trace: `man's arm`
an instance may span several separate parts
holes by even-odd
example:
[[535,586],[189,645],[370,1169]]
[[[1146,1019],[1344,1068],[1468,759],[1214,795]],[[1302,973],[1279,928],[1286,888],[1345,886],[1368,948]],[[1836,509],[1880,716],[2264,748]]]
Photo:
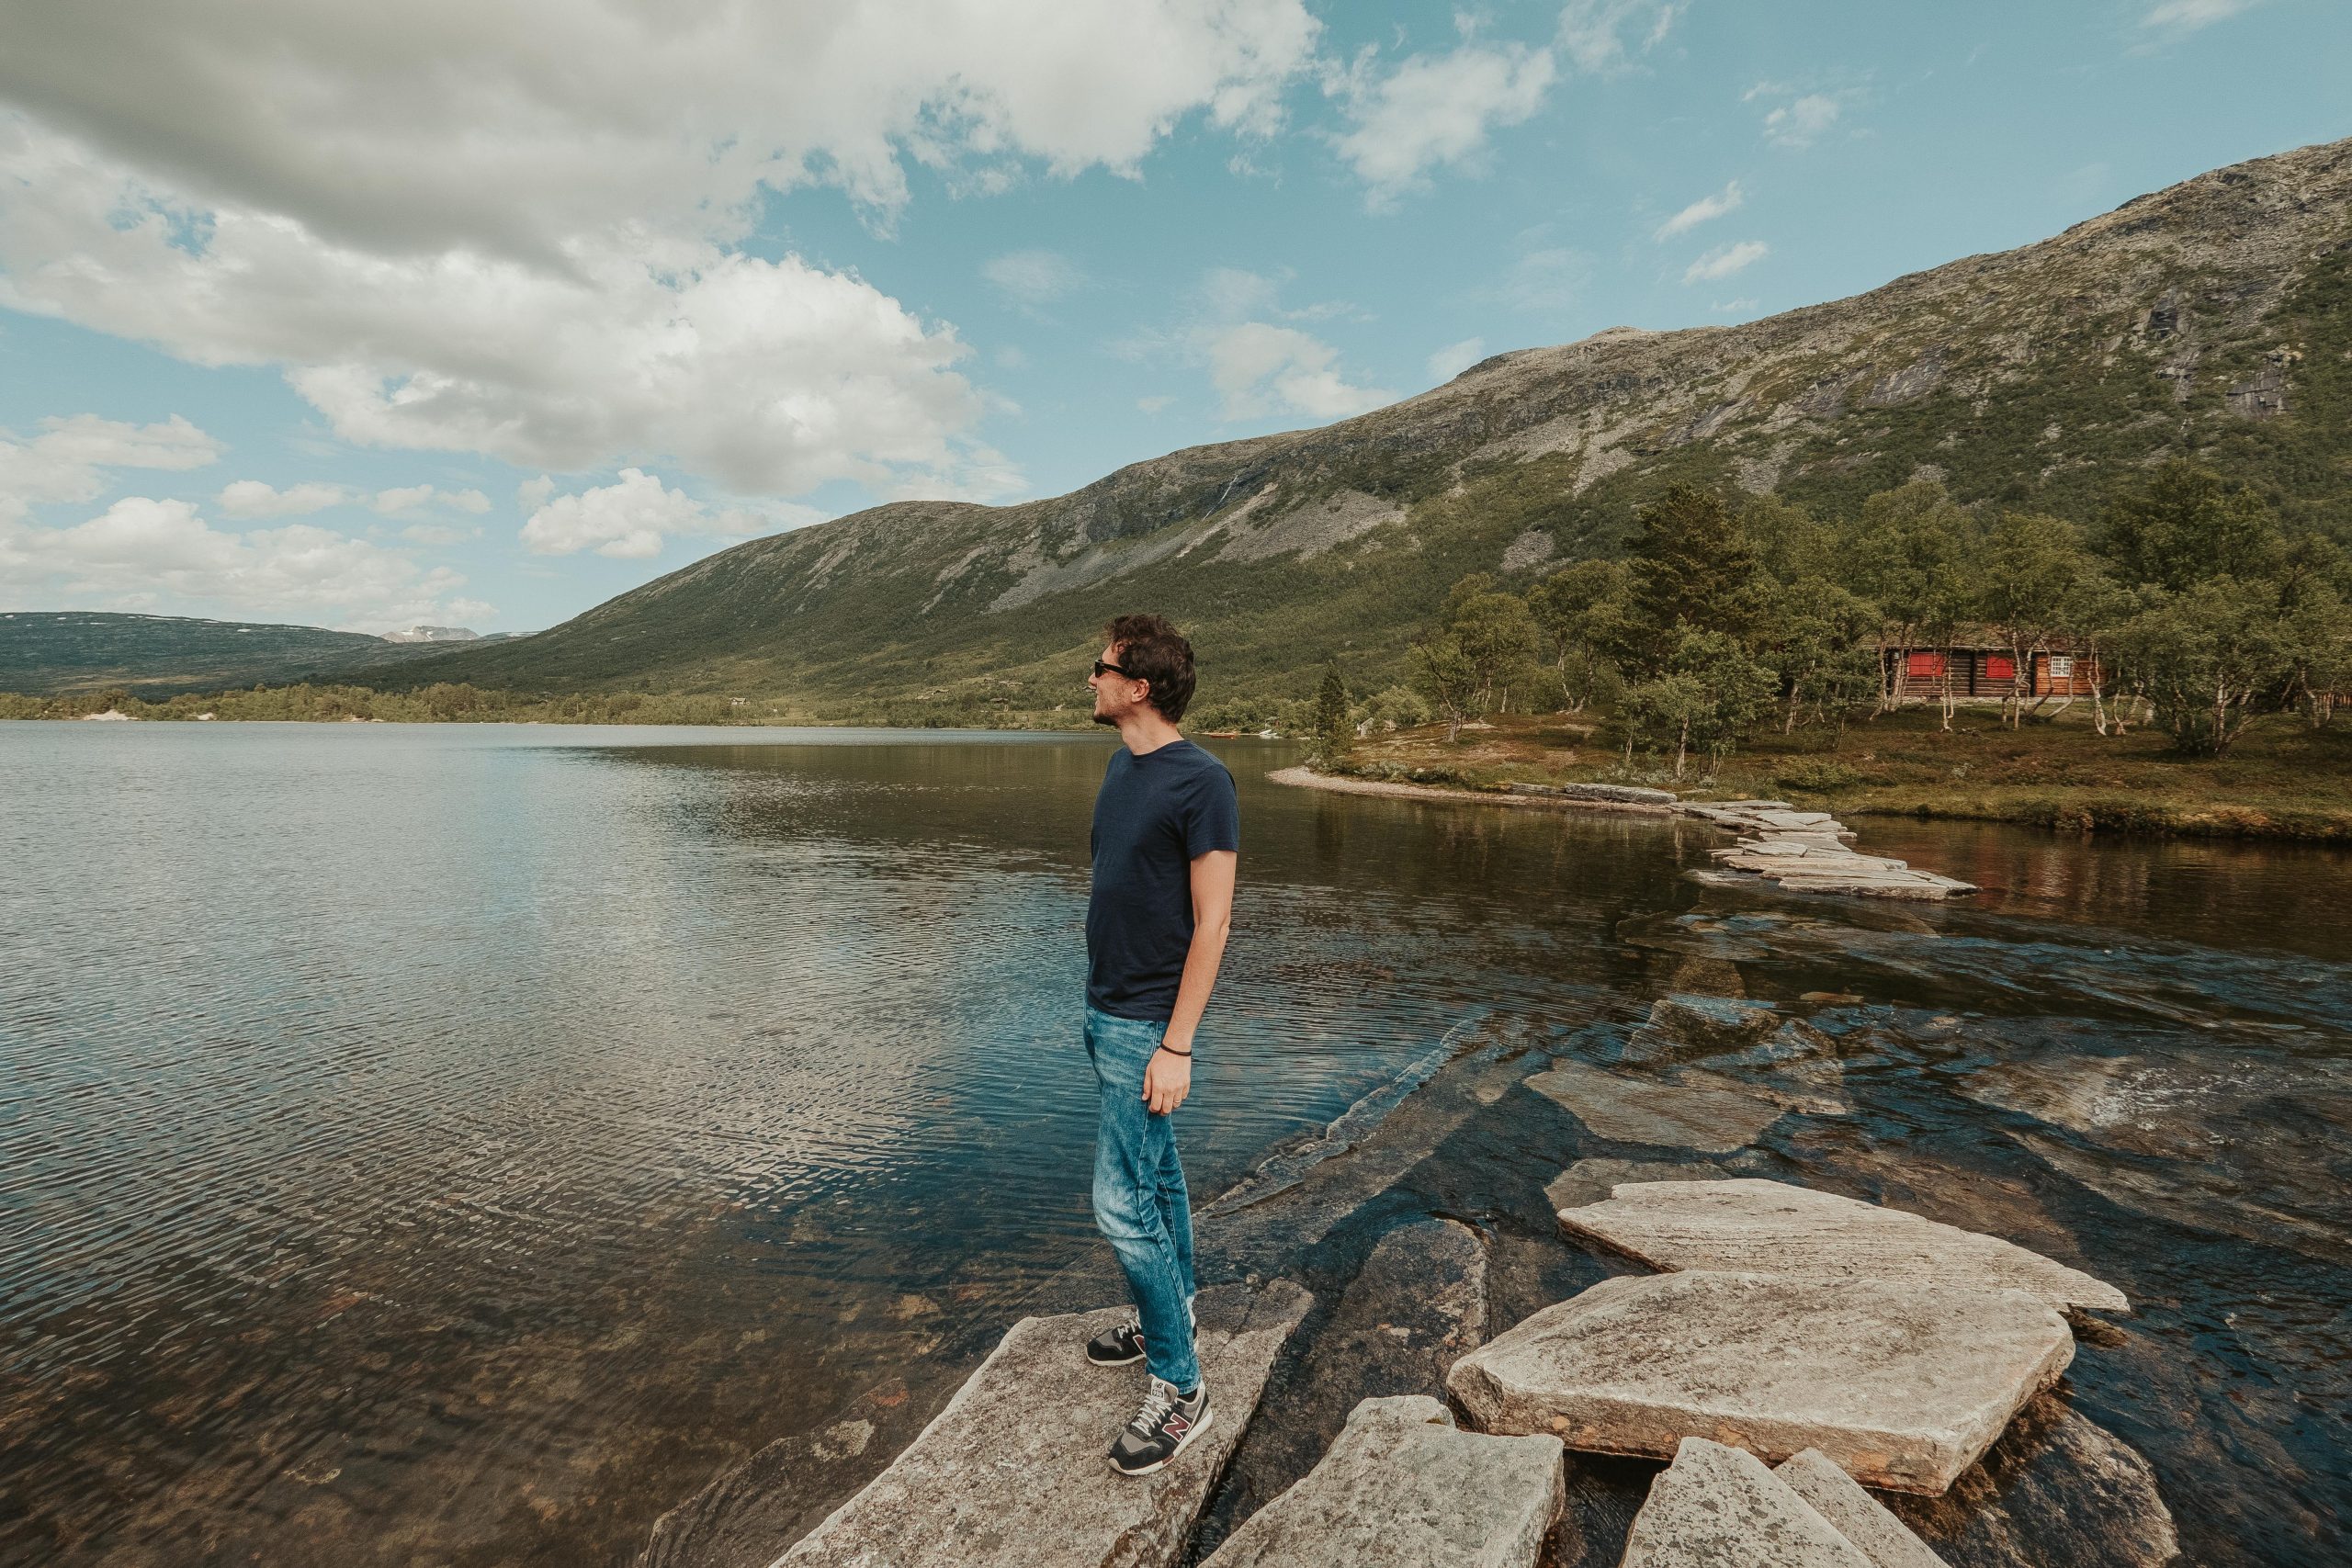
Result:
[[1210,851],[1191,861],[1189,876],[1194,927],[1170,1023],[1162,1038],[1166,1048],[1154,1054],[1147,1068],[1143,1095],[1152,1114],[1167,1114],[1178,1107],[1189,1093],[1192,1060],[1172,1053],[1191,1051],[1195,1032],[1207,1006],[1229,931],[1238,855],[1233,851]]

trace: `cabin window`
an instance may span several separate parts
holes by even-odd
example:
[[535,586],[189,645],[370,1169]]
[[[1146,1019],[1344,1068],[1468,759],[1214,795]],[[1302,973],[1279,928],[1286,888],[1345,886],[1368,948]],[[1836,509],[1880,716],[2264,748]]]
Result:
[[1936,679],[1943,676],[1945,666],[1944,655],[1939,652],[1912,652],[1906,655],[1905,674],[1910,679]]
[[2048,661],[2049,675],[2054,680],[2072,679],[2074,672],[2074,659],[2070,656],[2052,655]]
[[2015,657],[2006,654],[1991,654],[1986,657],[1984,674],[1987,679],[2001,681],[2014,681],[2016,677]]

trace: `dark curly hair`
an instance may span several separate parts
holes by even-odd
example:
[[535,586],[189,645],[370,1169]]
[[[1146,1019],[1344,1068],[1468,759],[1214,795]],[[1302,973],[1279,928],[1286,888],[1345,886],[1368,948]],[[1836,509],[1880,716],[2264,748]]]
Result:
[[1107,639],[1117,650],[1116,661],[1134,677],[1148,682],[1148,701],[1171,724],[1180,721],[1195,691],[1195,672],[1192,645],[1169,620],[1158,615],[1137,614],[1115,617],[1104,627]]

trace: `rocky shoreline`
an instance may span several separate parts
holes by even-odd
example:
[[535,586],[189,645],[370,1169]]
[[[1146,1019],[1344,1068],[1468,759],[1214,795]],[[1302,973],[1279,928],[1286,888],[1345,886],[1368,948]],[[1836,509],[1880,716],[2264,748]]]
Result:
[[[1448,1059],[1381,1120],[1314,1140],[1314,1159],[1203,1207],[1203,1332],[1217,1424],[1171,1469],[1140,1483],[1112,1475],[1100,1451],[1135,1398],[1134,1381],[1085,1367],[1076,1349],[1121,1293],[1107,1258],[1090,1258],[1041,1285],[1020,1321],[952,1394],[886,1383],[854,1411],[662,1522],[641,1564],[1212,1564],[1466,1562],[1546,1568],[1719,1562],[1926,1568],[2157,1568],[2178,1555],[2177,1536],[2146,1461],[2074,1407],[2064,1376],[2082,1344],[2110,1344],[2125,1293],[2066,1260],[1973,1225],[1795,1181],[1759,1139],[1778,1118],[1838,1115],[1836,1045],[1792,1017],[1727,1028],[1687,998],[1667,998],[1606,1063],[1561,1055],[1522,1020],[1489,1018],[1456,1032]],[[1523,1235],[1445,1213],[1494,1129],[1558,1113],[1577,1154],[1521,1199],[1551,1223]],[[1746,1094],[1771,1117],[1713,1134],[1711,1161],[1688,1134],[1713,1123],[1682,1101],[1694,1090]]]

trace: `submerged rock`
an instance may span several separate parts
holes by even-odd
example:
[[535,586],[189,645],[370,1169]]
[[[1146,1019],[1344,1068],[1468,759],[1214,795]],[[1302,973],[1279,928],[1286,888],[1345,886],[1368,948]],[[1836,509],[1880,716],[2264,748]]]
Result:
[[1912,1213],[1772,1180],[1736,1179],[1620,1185],[1606,1201],[1560,1212],[1560,1224],[1569,1235],[1599,1242],[1657,1269],[1714,1270],[2019,1289],[2056,1307],[2128,1312],[2131,1304],[2121,1292],[2094,1277],[1996,1237],[1937,1223]]
[[1728,1153],[1746,1146],[1783,1113],[1783,1108],[1762,1096],[1742,1090],[1684,1084],[1611,1072],[1567,1060],[1557,1060],[1549,1070],[1527,1077],[1525,1086],[1570,1111],[1596,1134],[1615,1142],[1691,1148],[1705,1153]]
[[2344,1262],[2352,1260],[2352,1224],[2337,1197],[2352,1171],[2343,1154],[2352,1125],[2352,1066],[2328,1059],[2267,1060],[2245,1055],[2184,1051],[2003,1063],[1978,1069],[1961,1083],[1961,1093],[1984,1104],[2033,1117],[2094,1146],[2077,1146],[2037,1131],[2011,1128],[2010,1136],[2050,1166],[2118,1204],[2163,1220]]
[[2057,1379],[2071,1359],[2075,1343],[2064,1319],[2041,1299],[2018,1291],[1697,1271],[1606,1280],[1534,1314],[1455,1364],[1447,1388],[1487,1431],[1557,1432],[1571,1448],[1665,1458],[1685,1436],[1709,1436],[1777,1461],[1815,1447],[1872,1487],[1938,1494],[1986,1450],[2021,1404]]
[[1938,1555],[1882,1503],[1818,1450],[1807,1450],[1775,1467],[1774,1475],[1816,1511],[1869,1558],[1874,1568],[1949,1568]]
[[1122,1315],[1116,1309],[1020,1321],[922,1434],[876,1479],[777,1560],[776,1568],[923,1568],[950,1562],[963,1568],[1079,1568],[1171,1563],[1179,1559],[1203,1499],[1248,1425],[1275,1354],[1311,1304],[1311,1296],[1279,1280],[1244,1299],[1238,1318],[1204,1309],[1198,1348],[1215,1410],[1210,1427],[1170,1467],[1141,1480],[1117,1475],[1107,1463],[1108,1446],[1141,1398],[1142,1377],[1092,1367],[1082,1356],[1083,1342]]
[[1631,1529],[1622,1568],[1874,1568],[1871,1559],[1751,1454],[1694,1436],[1680,1442],[1671,1465],[1657,1478]]
[[1589,1158],[1577,1161],[1545,1187],[1545,1196],[1555,1212],[1606,1201],[1620,1184],[1713,1180],[1732,1175],[1727,1168],[1708,1161],[1676,1162]]
[[1676,1062],[1727,1054],[1768,1040],[1781,1027],[1781,1016],[1770,1003],[1720,995],[1685,993],[1664,996],[1653,1002],[1647,1021],[1628,1039],[1620,1059],[1627,1063]]
[[2181,1555],[2176,1527],[2146,1459],[2052,1394],[2043,1394],[2022,1410],[2011,1434],[1941,1496],[1893,1498],[1892,1509],[1953,1568],[2164,1568]]
[[1400,1224],[1381,1238],[1344,1292],[1329,1322],[1317,1328],[1281,1385],[1279,1396],[1251,1425],[1203,1529],[1213,1536],[1225,1521],[1246,1515],[1304,1477],[1337,1438],[1360,1403],[1368,1397],[1438,1393],[1453,1361],[1483,1340],[1487,1314],[1486,1247],[1478,1232],[1456,1222],[1434,1216]]
[[1368,1399],[1358,1405],[1327,1454],[1304,1479],[1251,1516],[1202,1566],[1205,1568],[1407,1568],[1440,1563],[1475,1568],[1533,1568],[1564,1501],[1564,1450],[1552,1437],[1493,1436],[1458,1430],[1442,1402],[1425,1394]]

